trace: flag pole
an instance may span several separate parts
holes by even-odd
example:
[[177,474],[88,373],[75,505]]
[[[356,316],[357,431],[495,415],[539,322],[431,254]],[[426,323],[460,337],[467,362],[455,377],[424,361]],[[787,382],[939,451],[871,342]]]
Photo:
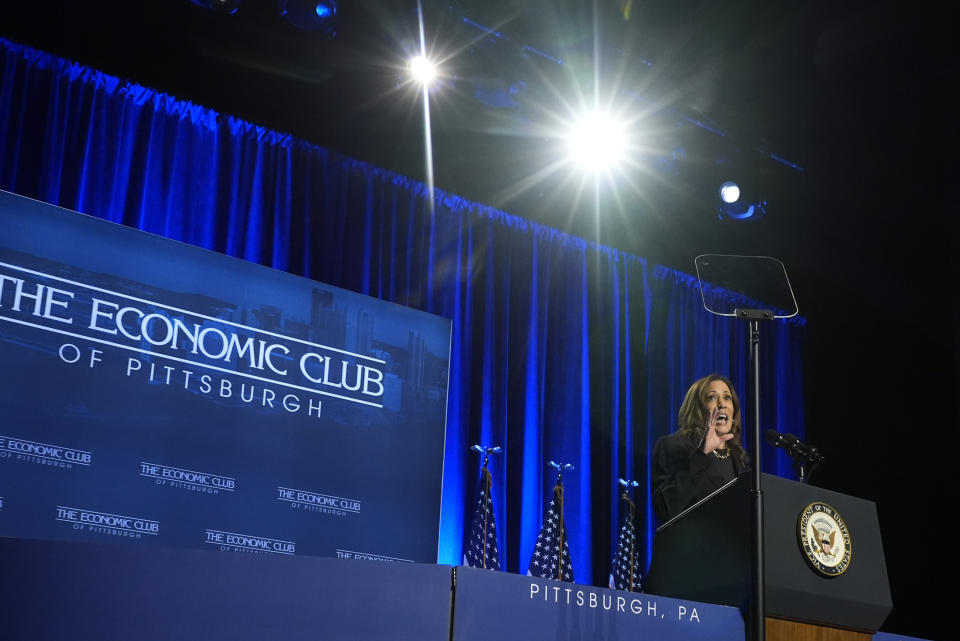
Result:
[[575,469],[573,465],[568,463],[559,464],[550,459],[549,465],[557,470],[557,477],[555,483],[555,487],[560,487],[559,506],[559,526],[558,573],[557,580],[563,580],[563,561],[565,526],[565,517],[563,501],[564,499],[561,485],[563,472],[567,470],[571,470]]
[[[622,498],[626,500],[629,512],[628,517],[631,524],[635,524],[635,504],[633,500],[633,489],[639,486],[639,482],[635,480],[627,480],[622,478],[618,478],[618,482],[624,488],[622,492]],[[631,536],[629,553],[630,563],[630,570],[628,587],[628,591],[634,592],[634,582],[636,557],[636,553],[634,548],[635,540]]]
[[[488,446],[476,444],[470,447],[470,450],[483,454],[483,459],[480,483],[481,483],[480,502],[485,506],[490,499],[490,494],[492,483],[492,479],[488,467],[489,459],[491,454],[501,453],[502,449],[500,446]],[[487,545],[486,541],[490,531],[490,515],[488,510],[484,508],[481,536],[481,567],[487,569]]]

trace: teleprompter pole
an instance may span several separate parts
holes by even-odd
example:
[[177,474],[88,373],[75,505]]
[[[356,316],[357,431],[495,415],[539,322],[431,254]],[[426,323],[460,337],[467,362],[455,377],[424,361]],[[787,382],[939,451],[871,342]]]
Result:
[[764,538],[763,527],[763,506],[760,425],[760,379],[759,346],[760,341],[759,320],[770,320],[774,317],[771,311],[764,310],[737,309],[736,317],[748,321],[748,336],[750,348],[750,359],[752,367],[752,390],[751,399],[752,431],[750,442],[752,453],[751,469],[752,473],[750,495],[752,500],[751,507],[751,545],[752,559],[751,592],[752,596],[749,607],[749,615],[748,636],[751,641],[765,641],[765,563],[763,545]]

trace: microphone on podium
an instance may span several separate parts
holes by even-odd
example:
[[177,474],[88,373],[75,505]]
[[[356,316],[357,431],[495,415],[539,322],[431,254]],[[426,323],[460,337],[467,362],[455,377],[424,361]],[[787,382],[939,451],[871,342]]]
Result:
[[[769,429],[766,433],[766,439],[773,446],[785,449],[800,467],[801,480],[805,480],[804,476],[809,476],[810,470],[823,461],[823,455],[816,447],[803,443],[795,435],[788,433],[780,433],[773,429]],[[804,465],[809,468],[804,475]]]
[[766,432],[766,438],[769,443],[775,447],[784,447],[786,444],[786,440],[785,435],[780,433],[773,429],[768,429]]
[[808,458],[812,455],[820,456],[817,448],[804,443],[798,439],[795,435],[788,433],[780,433],[773,429],[769,429],[766,433],[767,440],[774,446],[786,449],[791,456]]

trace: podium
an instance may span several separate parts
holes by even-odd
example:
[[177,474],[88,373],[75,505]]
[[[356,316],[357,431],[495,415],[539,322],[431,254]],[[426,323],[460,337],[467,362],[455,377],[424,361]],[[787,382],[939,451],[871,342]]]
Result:
[[[846,635],[828,634],[829,638],[869,639],[881,626],[893,608],[876,510],[873,502],[762,473],[765,574],[765,614],[767,631],[776,637],[779,629],[795,638],[799,629],[809,630],[805,638],[823,638],[822,629],[850,632]],[[652,558],[645,587],[647,593],[738,607],[745,612],[751,597],[751,516],[750,477],[746,473],[656,529]],[[819,545],[800,529],[824,510],[837,516],[847,539],[837,542],[836,550],[842,548],[847,560],[834,567],[816,567],[817,557],[808,553]]]

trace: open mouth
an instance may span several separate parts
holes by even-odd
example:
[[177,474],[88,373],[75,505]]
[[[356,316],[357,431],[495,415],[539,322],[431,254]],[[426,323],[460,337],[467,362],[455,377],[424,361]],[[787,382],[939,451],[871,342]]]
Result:
[[727,423],[729,419],[727,414],[722,412],[721,413],[717,415],[716,423],[720,424],[725,424]]

